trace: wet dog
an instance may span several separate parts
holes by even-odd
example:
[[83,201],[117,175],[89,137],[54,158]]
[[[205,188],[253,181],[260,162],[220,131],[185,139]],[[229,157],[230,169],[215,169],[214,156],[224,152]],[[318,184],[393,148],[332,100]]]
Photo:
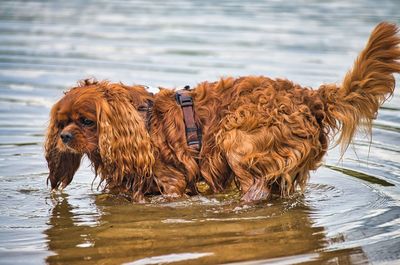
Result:
[[[243,201],[265,200],[272,193],[278,193],[283,196],[293,193],[298,187],[304,188],[309,176],[309,172],[318,168],[332,138],[339,133],[338,142],[344,151],[352,140],[357,128],[361,125],[369,127],[376,116],[380,105],[393,93],[395,86],[394,73],[400,73],[400,54],[398,30],[395,25],[383,22],[374,29],[366,46],[356,60],[352,69],[345,76],[342,84],[325,84],[314,90],[306,88],[284,79],[272,79],[261,76],[252,76],[237,78],[225,78],[215,82],[203,82],[185,94],[192,101],[192,112],[187,113],[177,99],[177,90],[161,89],[159,93],[152,95],[142,85],[128,86],[118,83],[101,82],[85,80],[68,92],[52,109],[45,145],[45,154],[50,172],[48,179],[53,189],[68,186],[80,164],[83,155],[88,155],[96,173],[104,182],[107,189],[130,194],[135,201],[142,201],[147,194],[161,194],[172,197],[198,193],[196,184],[204,180],[213,192],[223,191],[234,181],[241,192]],[[200,142],[194,147],[188,142],[189,135],[195,133]],[[188,119],[192,119],[196,132],[188,126]]]

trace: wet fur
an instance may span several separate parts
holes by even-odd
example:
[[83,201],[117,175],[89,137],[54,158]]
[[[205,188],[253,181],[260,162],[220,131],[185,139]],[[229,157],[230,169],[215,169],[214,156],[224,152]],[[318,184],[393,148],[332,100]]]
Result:
[[[135,201],[141,201],[146,194],[160,193],[166,196],[180,196],[197,193],[196,182],[205,181],[213,192],[223,192],[234,180],[242,194],[242,200],[250,201],[268,198],[274,191],[284,196],[293,193],[297,187],[304,188],[309,177],[309,172],[318,168],[331,140],[339,132],[338,142],[344,151],[352,140],[357,128],[364,126],[369,129],[379,107],[394,91],[395,81],[393,74],[400,72],[400,41],[395,24],[381,23],[374,29],[366,46],[355,61],[354,66],[346,75],[342,84],[326,84],[315,90],[305,88],[284,79],[271,79],[261,76],[252,76],[237,78],[224,78],[217,82],[203,82],[192,90],[197,121],[203,132],[202,148],[199,153],[187,146],[182,110],[176,102],[174,90],[162,89],[155,95],[149,94],[143,86],[127,86],[117,83],[84,81],[70,91],[53,107],[45,145],[46,157],[50,171],[48,179],[53,189],[68,186],[78,168],[83,155],[87,155],[92,162],[96,172],[106,184],[107,188],[130,193]],[[153,101],[149,132],[143,116],[137,110],[149,100]],[[67,145],[60,140],[60,132],[72,131],[75,139]],[[81,117],[91,117],[96,123],[91,129],[79,124]]]

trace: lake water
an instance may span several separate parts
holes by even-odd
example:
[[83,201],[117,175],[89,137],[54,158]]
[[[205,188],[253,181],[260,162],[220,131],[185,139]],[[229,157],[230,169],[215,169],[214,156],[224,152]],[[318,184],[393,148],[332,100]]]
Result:
[[240,205],[235,193],[195,197],[170,203],[160,202],[157,197],[149,204],[135,205],[118,198],[109,197],[96,190],[97,182],[92,185],[93,175],[86,161],[69,187],[62,192],[51,194],[46,184],[47,170],[42,147],[50,106],[80,79],[92,77],[130,84],[171,87],[195,86],[199,82],[217,80],[222,76],[265,75],[271,77],[286,77],[305,86],[318,87],[320,83],[339,82],[365,43],[372,28],[383,19],[400,23],[399,0],[335,1],[297,0],[293,1],[122,1],[0,0],[0,264],[253,264],[400,264],[400,90],[381,108],[378,118],[374,123],[372,140],[360,134],[341,161],[337,148],[330,150],[322,167],[314,173],[304,194],[298,194],[288,199],[276,199],[260,205]]

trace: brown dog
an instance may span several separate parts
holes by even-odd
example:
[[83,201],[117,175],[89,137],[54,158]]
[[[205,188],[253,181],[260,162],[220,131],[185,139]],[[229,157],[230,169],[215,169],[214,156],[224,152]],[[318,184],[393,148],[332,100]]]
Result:
[[328,147],[329,140],[340,131],[338,141],[344,151],[350,143],[357,128],[361,124],[370,128],[380,106],[394,90],[395,84],[393,73],[400,73],[400,40],[395,24],[381,23],[373,30],[367,45],[355,62],[353,69],[348,72],[341,85],[331,84],[323,85],[317,90],[304,88],[287,80],[251,76],[239,78],[226,78],[216,82],[204,82],[186,93],[192,99],[194,112],[192,124],[202,132],[201,147],[188,144],[188,138],[193,136],[193,130],[187,128],[188,118],[176,99],[176,91],[165,89],[154,95],[146,91],[144,86],[126,86],[122,84],[84,81],[77,87],[73,88],[53,106],[45,145],[46,157],[50,171],[48,179],[53,189],[68,186],[80,164],[82,156],[86,154],[91,161],[96,172],[106,184],[107,188],[132,194],[134,200],[141,201],[146,194],[160,193],[167,196],[178,196],[197,193],[196,183],[204,180],[214,192],[223,191],[234,180],[243,195],[242,199],[246,201],[265,199],[273,192],[278,192],[283,196],[290,194],[298,187],[304,188],[310,171],[318,168]]

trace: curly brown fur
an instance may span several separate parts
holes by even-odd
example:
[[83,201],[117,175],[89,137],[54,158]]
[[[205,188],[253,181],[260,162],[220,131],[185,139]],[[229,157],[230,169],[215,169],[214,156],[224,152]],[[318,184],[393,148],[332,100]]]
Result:
[[[338,142],[344,151],[351,141],[357,128],[364,124],[369,129],[379,107],[393,92],[395,85],[393,74],[400,72],[400,41],[395,24],[381,23],[373,31],[367,45],[355,62],[353,69],[347,73],[341,85],[329,84],[323,85],[317,90],[302,87],[287,80],[252,76],[237,78],[226,78],[216,82],[203,82],[191,91],[197,123],[201,126],[203,135],[202,149],[198,152],[186,144],[184,123],[181,107],[176,103],[174,90],[163,89],[155,95],[148,93],[143,86],[128,86],[104,82],[83,82],[77,87],[70,90],[53,108],[45,145],[46,157],[50,171],[49,178],[53,189],[68,186],[78,168],[82,156],[87,155],[92,162],[96,172],[106,184],[107,188],[130,193],[136,201],[142,200],[145,194],[160,193],[166,196],[180,196],[197,193],[196,182],[206,181],[213,192],[224,191],[233,180],[241,190],[243,200],[250,201],[268,198],[272,192],[277,192],[284,196],[293,193],[297,187],[304,188],[308,179],[310,171],[318,168],[332,138],[340,131]],[[146,105],[149,100],[154,103],[148,122],[138,111],[139,107]]]

